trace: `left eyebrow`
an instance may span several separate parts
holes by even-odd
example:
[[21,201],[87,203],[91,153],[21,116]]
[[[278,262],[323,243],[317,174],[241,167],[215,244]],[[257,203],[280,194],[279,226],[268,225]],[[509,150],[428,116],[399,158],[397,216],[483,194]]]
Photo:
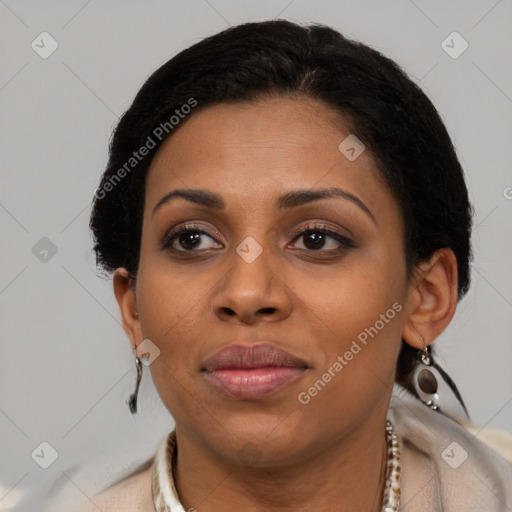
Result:
[[[310,190],[306,189],[290,191],[280,196],[276,202],[277,209],[288,209],[297,207],[317,200],[338,197],[349,201],[356,205],[361,209],[375,222],[375,218],[367,206],[356,196],[338,187]],[[176,189],[163,196],[156,204],[151,215],[153,216],[159,208],[170,201],[175,198],[181,198],[212,209],[219,210],[225,209],[226,205],[223,199],[220,195],[209,191],[197,189]]]
[[292,191],[285,194],[279,197],[277,203],[277,207],[280,209],[286,209],[296,207],[316,200],[330,198],[339,197],[349,201],[356,205],[361,209],[375,222],[375,219],[372,213],[366,205],[356,196],[338,187],[331,187],[322,189],[308,190],[308,189]]

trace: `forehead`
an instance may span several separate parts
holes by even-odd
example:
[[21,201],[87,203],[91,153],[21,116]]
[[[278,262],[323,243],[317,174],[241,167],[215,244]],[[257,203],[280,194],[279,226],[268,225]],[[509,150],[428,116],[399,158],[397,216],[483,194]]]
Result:
[[393,207],[393,199],[378,172],[371,154],[365,150],[352,162],[338,147],[351,135],[341,115],[334,112],[317,99],[302,98],[268,98],[252,102],[213,105],[194,113],[166,140],[153,159],[146,182],[146,211],[152,209],[162,195],[176,188],[200,188],[218,192],[224,196],[227,203],[240,207],[252,205],[257,198],[270,200],[292,189],[309,189],[340,186],[371,204],[380,204],[381,209]]

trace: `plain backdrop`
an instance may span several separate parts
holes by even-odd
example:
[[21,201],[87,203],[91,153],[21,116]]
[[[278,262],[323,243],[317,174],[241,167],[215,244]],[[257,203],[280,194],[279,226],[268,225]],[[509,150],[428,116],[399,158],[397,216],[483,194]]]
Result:
[[[46,494],[87,492],[86,480],[101,488],[133,470],[152,455],[174,423],[158,397],[146,368],[139,396],[139,415],[131,416],[125,402],[135,386],[135,368],[128,341],[121,326],[111,282],[96,275],[88,225],[92,195],[106,166],[109,134],[147,77],[176,53],[204,37],[241,22],[280,18],[301,22],[321,22],[370,45],[397,61],[431,98],[445,122],[467,175],[467,182],[476,213],[473,240],[475,256],[471,288],[447,331],[436,341],[441,363],[457,383],[476,425],[512,430],[512,302],[511,245],[512,191],[511,159],[512,107],[512,1],[369,0],[258,0],[102,1],[98,0],[46,1],[0,0],[0,38],[2,53],[0,73],[1,145],[0,221],[2,248],[0,259],[0,302],[2,341],[0,369],[0,510],[36,511]],[[48,462],[57,457],[46,470],[41,467],[44,458]]]

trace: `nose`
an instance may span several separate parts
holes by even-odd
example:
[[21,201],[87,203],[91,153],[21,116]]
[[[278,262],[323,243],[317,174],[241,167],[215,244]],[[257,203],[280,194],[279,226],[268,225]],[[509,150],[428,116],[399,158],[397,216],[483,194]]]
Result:
[[232,261],[228,262],[230,268],[224,276],[219,287],[216,291],[213,301],[214,312],[218,318],[226,322],[252,324],[261,321],[277,321],[282,320],[289,316],[292,308],[291,291],[285,283],[283,273],[272,267],[269,257],[264,250],[255,260],[249,263],[235,252],[232,257]]

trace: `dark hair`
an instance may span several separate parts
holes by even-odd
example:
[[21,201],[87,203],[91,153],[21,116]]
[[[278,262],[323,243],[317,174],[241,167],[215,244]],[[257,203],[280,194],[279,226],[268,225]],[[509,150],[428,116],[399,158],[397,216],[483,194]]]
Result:
[[[304,96],[323,101],[329,108],[343,116],[344,126],[360,139],[373,156],[380,173],[397,200],[403,216],[405,229],[405,255],[408,274],[420,262],[428,259],[438,248],[452,248],[457,260],[459,301],[469,288],[470,276],[472,211],[462,169],[448,133],[437,111],[429,99],[395,62],[362,43],[348,39],[333,29],[319,24],[303,26],[284,20],[275,20],[235,26],[207,38],[182,51],[163,65],[148,78],[119,122],[111,138],[108,164],[95,195],[90,223],[94,238],[97,265],[109,274],[119,267],[126,267],[133,285],[138,272],[145,191],[145,179],[153,157],[164,140],[185,122],[188,115],[215,104],[251,101],[266,96]],[[396,380],[414,393],[407,381],[416,363],[416,350],[403,342],[398,362]]]

